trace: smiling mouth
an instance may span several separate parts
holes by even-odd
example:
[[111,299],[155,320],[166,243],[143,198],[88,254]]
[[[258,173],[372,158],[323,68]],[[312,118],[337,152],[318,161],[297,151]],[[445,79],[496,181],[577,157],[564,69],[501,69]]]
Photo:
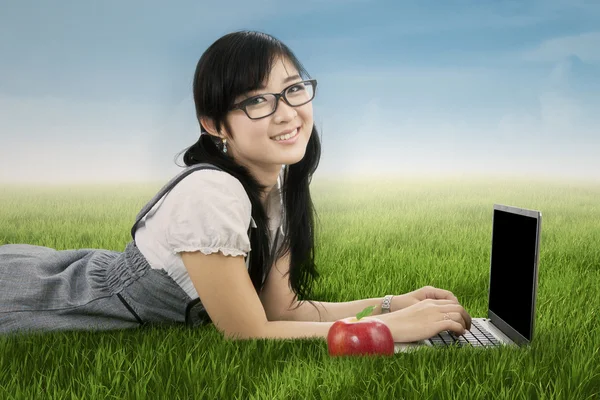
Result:
[[298,135],[299,131],[299,130],[297,127],[294,131],[288,134],[279,136],[274,138],[272,138],[272,140],[277,141],[283,141],[291,139]]

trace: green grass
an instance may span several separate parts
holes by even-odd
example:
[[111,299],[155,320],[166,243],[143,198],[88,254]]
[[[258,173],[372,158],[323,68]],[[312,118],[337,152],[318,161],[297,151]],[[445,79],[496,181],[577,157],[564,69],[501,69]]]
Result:
[[[212,326],[191,330],[179,327],[111,332],[66,332],[41,335],[0,337],[0,399],[192,398],[295,399],[329,398],[342,399],[412,398],[595,399],[600,398],[600,184],[564,182],[497,180],[432,180],[402,179],[374,181],[313,181],[312,192],[319,217],[317,229],[317,263],[323,278],[316,284],[313,300],[344,301],[404,293],[429,284],[452,291],[472,317],[486,317],[492,208],[494,202],[543,211],[543,218],[535,335],[531,347],[516,349],[429,349],[387,357],[329,358],[325,341],[319,339],[227,341]],[[163,183],[152,185],[33,187],[9,185],[0,186],[0,243],[34,243],[59,249],[100,248],[121,251],[130,239],[129,230],[138,211]]]

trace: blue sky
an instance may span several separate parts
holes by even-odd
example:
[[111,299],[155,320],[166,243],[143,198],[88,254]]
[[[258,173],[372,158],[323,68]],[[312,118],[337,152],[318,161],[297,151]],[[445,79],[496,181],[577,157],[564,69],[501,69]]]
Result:
[[208,46],[222,35],[238,29],[260,30],[278,37],[292,49],[319,85],[314,107],[315,121],[322,134],[322,159],[315,177],[335,174],[392,175],[419,175],[468,174],[559,177],[600,180],[600,2],[576,0],[516,1],[394,1],[341,0],[296,2],[269,0],[213,2],[182,1],[167,3],[154,1],[0,1],[0,181],[68,181],[165,180],[181,169],[174,164],[173,156],[197,140],[199,133],[190,90],[195,64]]

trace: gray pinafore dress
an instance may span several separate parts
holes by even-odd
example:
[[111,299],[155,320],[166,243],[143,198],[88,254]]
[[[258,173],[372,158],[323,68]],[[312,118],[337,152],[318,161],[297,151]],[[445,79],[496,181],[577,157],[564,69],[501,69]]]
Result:
[[[0,246],[0,333],[31,331],[87,330],[85,331],[123,329],[154,325],[184,324],[191,327],[212,323],[199,298],[193,300],[163,269],[153,269],[135,245],[135,232],[138,224],[150,209],[181,180],[191,172],[202,169],[222,170],[212,164],[202,163],[187,168],[169,181],[140,211],[131,230],[132,239],[122,252],[98,249],[56,250],[48,247],[25,244],[8,244]],[[255,225],[252,219],[248,234]],[[276,247],[279,234],[279,229],[275,238]],[[250,254],[245,258],[248,267]]]

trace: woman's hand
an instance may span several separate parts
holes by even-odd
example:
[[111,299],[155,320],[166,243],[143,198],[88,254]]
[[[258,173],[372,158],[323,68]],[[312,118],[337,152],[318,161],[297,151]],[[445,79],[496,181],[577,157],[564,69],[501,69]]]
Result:
[[[390,312],[401,310],[427,299],[442,300],[451,300],[460,305],[457,298],[450,291],[429,286],[426,286],[411,292],[400,295],[395,295],[392,299]],[[471,330],[471,318],[467,313],[466,326],[467,330]]]
[[468,322],[470,324],[470,318],[462,306],[458,304],[453,300],[425,299],[403,309],[385,314],[374,316],[382,321],[389,327],[395,342],[414,342],[430,338],[445,330],[454,332],[457,335],[463,335]]

